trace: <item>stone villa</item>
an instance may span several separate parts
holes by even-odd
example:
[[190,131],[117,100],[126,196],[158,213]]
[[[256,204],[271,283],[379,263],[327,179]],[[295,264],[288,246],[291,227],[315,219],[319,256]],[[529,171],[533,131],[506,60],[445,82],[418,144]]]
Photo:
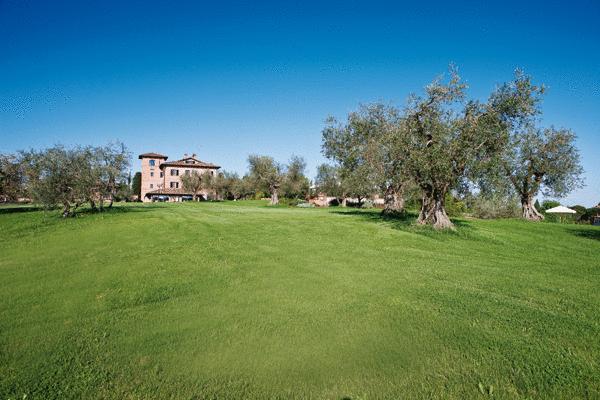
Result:
[[[186,153],[183,158],[179,160],[167,162],[168,156],[156,153],[145,153],[138,156],[141,161],[141,200],[145,202],[158,201],[163,201],[176,202],[191,199],[192,194],[185,191],[182,186],[180,176],[191,173],[195,171],[202,174],[207,173],[215,175],[220,166],[210,163],[204,162],[196,158],[196,153],[189,156]],[[201,192],[202,198],[206,200],[211,193],[205,190]]]

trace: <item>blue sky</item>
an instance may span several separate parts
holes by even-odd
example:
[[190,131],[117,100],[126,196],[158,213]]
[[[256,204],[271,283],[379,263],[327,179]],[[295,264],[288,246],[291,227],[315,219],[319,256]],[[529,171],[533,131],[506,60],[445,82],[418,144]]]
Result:
[[201,159],[222,165],[226,169],[244,173],[248,153],[268,154],[283,162],[293,154],[305,156],[311,177],[320,161],[321,128],[328,114],[342,118],[361,103],[380,101],[402,106],[410,92],[417,92],[453,61],[469,84],[471,96],[484,99],[497,84],[510,79],[517,66],[550,87],[544,103],[544,124],[569,127],[577,133],[588,185],[563,201],[567,204],[581,203],[590,207],[600,200],[600,1],[557,2],[447,2],[306,2],[123,2],[0,0],[0,151],[9,152],[24,148],[66,144],[100,144],[120,138],[136,154],[156,150],[177,159],[184,153],[197,153]]

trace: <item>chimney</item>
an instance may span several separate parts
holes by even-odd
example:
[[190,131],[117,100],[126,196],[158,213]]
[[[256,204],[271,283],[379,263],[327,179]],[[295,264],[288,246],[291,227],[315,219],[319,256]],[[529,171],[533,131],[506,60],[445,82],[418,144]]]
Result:
[[184,153],[184,158],[187,158],[188,156],[188,154],[186,153]]
[[192,156],[194,159],[196,157],[196,153],[193,153]]

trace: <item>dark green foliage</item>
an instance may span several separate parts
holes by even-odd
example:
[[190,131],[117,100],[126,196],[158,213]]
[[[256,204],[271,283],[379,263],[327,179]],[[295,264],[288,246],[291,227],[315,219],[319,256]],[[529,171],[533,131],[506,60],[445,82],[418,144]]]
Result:
[[0,154],[0,202],[12,202],[16,201],[22,196],[26,195],[25,180],[25,176],[21,162],[17,156],[12,154]]
[[141,172],[136,172],[133,178],[132,183],[132,192],[139,200],[141,197]]
[[561,205],[559,201],[553,200],[544,200],[542,203],[541,208],[542,206],[541,211],[545,211],[547,210]]

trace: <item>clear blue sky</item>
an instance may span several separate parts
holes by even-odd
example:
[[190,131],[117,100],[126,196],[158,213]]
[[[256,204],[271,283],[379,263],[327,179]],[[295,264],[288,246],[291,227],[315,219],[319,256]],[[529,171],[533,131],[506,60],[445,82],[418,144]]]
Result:
[[370,1],[308,2],[224,2],[72,1],[0,0],[0,152],[57,144],[99,144],[116,139],[124,141],[135,154],[156,150],[177,159],[185,152],[195,152],[202,159],[242,173],[249,153],[267,154],[285,162],[292,153],[306,157],[311,177],[317,164],[323,161],[320,151],[322,122],[328,114],[342,118],[359,104],[380,100],[401,106],[410,92],[416,92],[454,61],[470,85],[473,97],[485,98],[496,84],[510,79],[517,66],[550,87],[544,103],[544,123],[569,127],[577,131],[588,187],[572,194],[564,203],[592,205],[600,200],[600,1],[497,2],[493,5],[481,0],[461,3],[415,1],[405,4]]

